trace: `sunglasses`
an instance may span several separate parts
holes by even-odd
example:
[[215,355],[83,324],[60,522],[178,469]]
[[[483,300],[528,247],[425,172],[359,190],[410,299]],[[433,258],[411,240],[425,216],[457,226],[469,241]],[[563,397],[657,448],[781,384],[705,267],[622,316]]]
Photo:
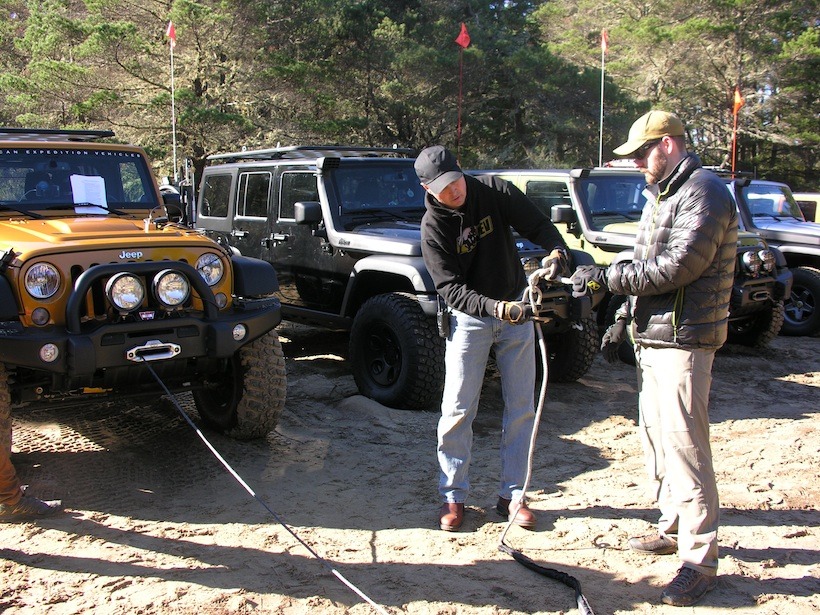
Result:
[[638,159],[642,160],[646,158],[651,150],[662,141],[662,139],[658,139],[647,143],[642,146],[633,153],[632,158],[637,160]]

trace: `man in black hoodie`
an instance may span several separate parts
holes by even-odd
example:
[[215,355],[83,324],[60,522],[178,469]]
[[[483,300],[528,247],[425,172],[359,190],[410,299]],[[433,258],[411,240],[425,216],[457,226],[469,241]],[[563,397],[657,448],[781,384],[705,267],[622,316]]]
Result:
[[501,377],[504,406],[501,448],[501,472],[497,512],[525,528],[533,529],[537,521],[523,499],[529,442],[534,423],[535,354],[533,326],[520,326],[532,317],[530,305],[521,301],[526,279],[511,229],[549,251],[542,267],[553,271],[555,276],[569,274],[568,249],[557,229],[518,188],[498,178],[465,176],[452,153],[442,146],[432,146],[420,152],[414,167],[426,194],[426,210],[421,227],[423,259],[438,292],[450,309],[445,358],[445,382],[438,428],[439,491],[444,502],[439,512],[440,529],[453,532],[461,527],[468,494],[473,425],[489,353],[493,349]]

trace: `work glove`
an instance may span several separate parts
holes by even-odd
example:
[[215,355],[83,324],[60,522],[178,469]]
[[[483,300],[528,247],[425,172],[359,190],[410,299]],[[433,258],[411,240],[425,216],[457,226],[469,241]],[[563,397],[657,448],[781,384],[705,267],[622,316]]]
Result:
[[528,303],[520,301],[511,302],[505,301],[498,301],[495,306],[494,314],[497,319],[517,325],[526,322],[532,318],[533,314],[532,306]]
[[542,259],[539,278],[548,281],[553,281],[558,280],[562,277],[569,277],[570,273],[569,266],[569,260],[566,251],[560,248],[554,248],[551,253]]
[[590,296],[607,290],[606,275],[606,269],[595,265],[580,265],[571,276],[572,288],[572,293],[574,297],[579,298],[588,295]]
[[619,360],[618,349],[620,345],[626,338],[626,319],[619,319],[607,328],[602,338],[601,350],[604,358],[607,362],[611,364],[615,363]]

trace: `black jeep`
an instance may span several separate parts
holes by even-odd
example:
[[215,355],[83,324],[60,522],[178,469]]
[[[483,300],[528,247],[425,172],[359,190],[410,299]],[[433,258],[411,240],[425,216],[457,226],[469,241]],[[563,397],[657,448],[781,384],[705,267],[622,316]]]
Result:
[[[283,319],[350,331],[349,358],[359,392],[391,407],[427,408],[439,399],[443,383],[443,341],[437,331],[438,296],[421,257],[420,222],[424,212],[424,192],[414,171],[414,151],[406,149],[318,147],[288,147],[212,155],[201,179],[195,225],[238,253],[258,257],[273,263],[279,277]],[[560,299],[551,292],[542,327],[548,338],[551,381],[573,381],[587,372],[597,350],[595,323],[580,307],[570,313],[571,294],[563,286]],[[518,245],[525,268],[536,269],[545,251],[522,240]],[[577,251],[575,263],[593,262]]]

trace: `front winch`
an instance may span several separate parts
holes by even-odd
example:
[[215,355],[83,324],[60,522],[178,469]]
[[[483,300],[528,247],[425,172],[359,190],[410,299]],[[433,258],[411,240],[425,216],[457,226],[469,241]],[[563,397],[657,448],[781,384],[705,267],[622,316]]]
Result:
[[126,352],[126,357],[129,361],[138,362],[165,360],[173,358],[181,352],[180,346],[173,343],[162,342],[159,340],[149,340],[143,345],[134,347]]

